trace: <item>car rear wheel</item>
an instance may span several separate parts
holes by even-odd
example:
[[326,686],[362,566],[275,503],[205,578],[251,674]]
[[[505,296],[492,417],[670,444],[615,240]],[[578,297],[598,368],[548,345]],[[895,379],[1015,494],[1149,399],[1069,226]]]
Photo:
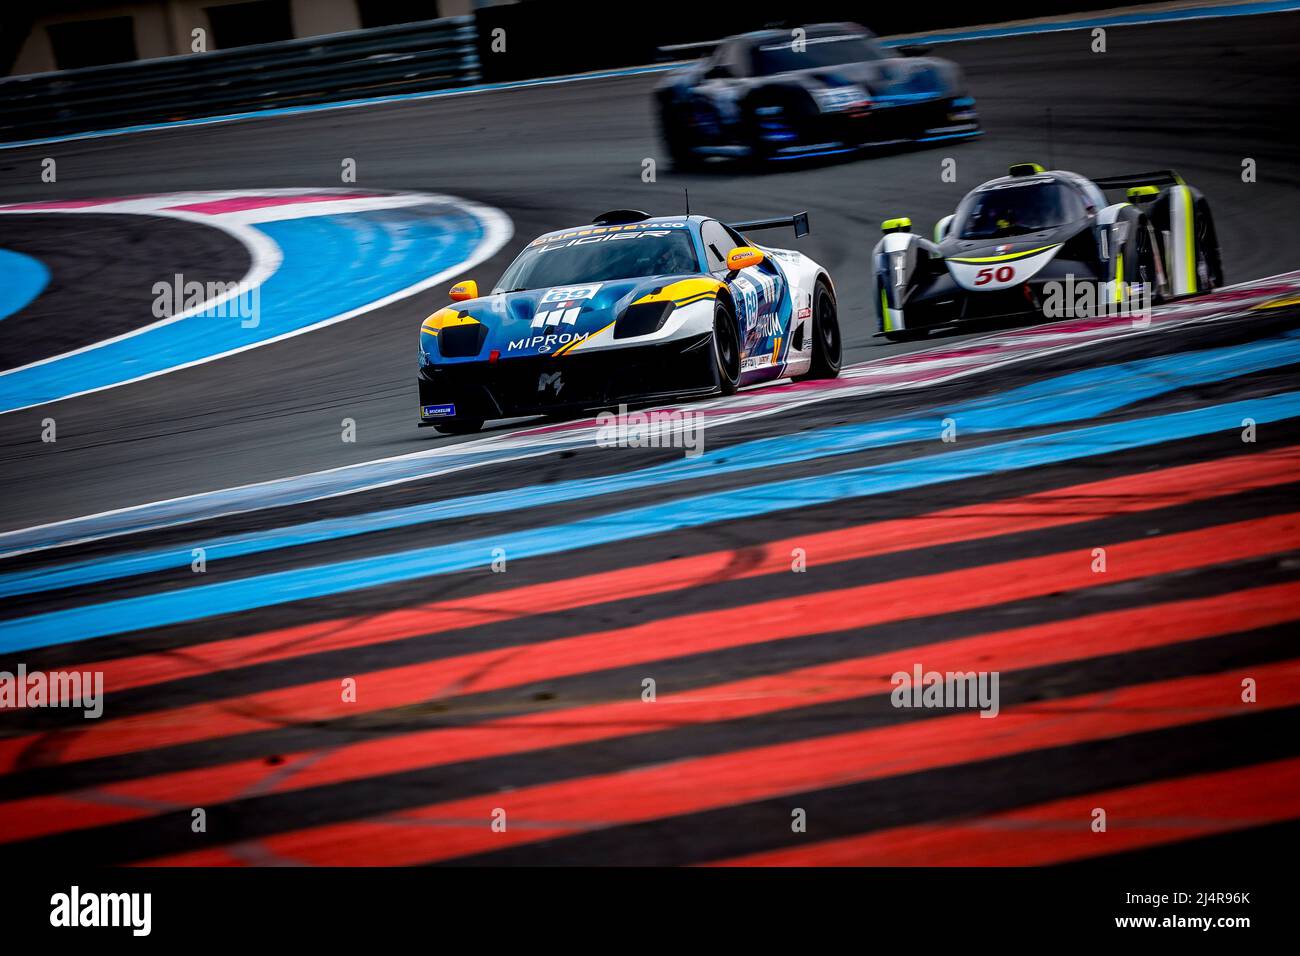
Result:
[[1210,291],[1223,285],[1224,281],[1220,255],[1212,218],[1207,204],[1203,202],[1198,205],[1196,221],[1196,264],[1198,292]]
[[1139,222],[1137,230],[1137,273],[1136,280],[1149,295],[1149,301],[1156,305],[1166,300],[1166,289],[1160,286],[1156,264],[1157,249],[1152,228],[1148,220],[1144,219]]
[[838,324],[837,307],[833,294],[826,283],[819,278],[813,296],[812,348],[812,362],[807,372],[792,378],[796,381],[815,379],[832,379],[838,377],[842,360],[842,346]]
[[683,171],[698,169],[702,164],[702,159],[696,151],[692,130],[696,124],[693,118],[696,114],[694,105],[687,103],[665,103],[660,106],[659,116],[661,133],[674,168]]
[[1101,289],[1097,306],[1097,314],[1104,315],[1140,308],[1142,303],[1139,286],[1155,291],[1153,266],[1154,260],[1149,244],[1149,234],[1142,220],[1134,219],[1123,245],[1118,248],[1112,260],[1109,283]]
[[715,308],[714,328],[712,337],[715,362],[717,368],[720,391],[724,396],[733,394],[738,390],[740,379],[740,357],[739,338],[736,323],[725,303],[719,301]]

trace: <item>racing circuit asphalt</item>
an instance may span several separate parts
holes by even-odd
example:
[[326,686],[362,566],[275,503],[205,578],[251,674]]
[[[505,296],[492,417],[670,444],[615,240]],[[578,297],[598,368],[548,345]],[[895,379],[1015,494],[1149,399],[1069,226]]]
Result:
[[[1210,196],[1229,283],[1274,274],[1300,264],[1295,198],[1300,186],[1300,149],[1293,112],[1300,96],[1294,53],[1300,46],[1300,14],[1110,28],[1106,54],[1092,53],[1088,30],[937,45],[933,51],[964,66],[988,133],[983,140],[752,176],[732,167],[681,176],[660,163],[655,184],[642,183],[642,160],[662,157],[649,96],[658,76],[598,80],[0,151],[0,201],[118,196],[158,191],[339,185],[341,160],[357,160],[357,187],[445,192],[499,207],[515,220],[515,236],[494,258],[471,271],[481,284],[494,281],[525,240],[544,230],[582,223],[606,208],[633,206],[656,212],[680,212],[686,186],[694,210],[732,219],[809,210],[813,229],[798,246],[828,267],[837,284],[847,363],[926,345],[885,346],[871,338],[869,259],[881,219],[905,213],[926,230],[969,189],[1017,161],[1036,160],[1096,176],[1172,166]],[[419,321],[446,300],[435,289],[351,321],[199,367],[85,397],[0,416],[0,530],[418,450],[449,439],[415,428],[414,347]],[[39,441],[42,418],[58,421],[58,455]],[[58,183],[40,183],[41,158],[58,159]],[[339,441],[341,418],[357,421],[356,443]],[[941,160],[957,159],[957,182],[941,182]],[[1242,159],[1257,161],[1258,182],[1242,183]],[[155,271],[170,277],[172,262],[157,262]],[[99,323],[90,304],[80,322]]]
[[[582,437],[564,451],[259,511],[215,517],[0,558],[0,663],[102,671],[108,699],[100,721],[63,707],[0,713],[0,855],[8,861],[195,864],[932,863],[987,865],[1147,859],[1217,865],[1216,879],[1246,883],[1259,857],[1300,836],[1300,673],[1293,646],[1300,606],[1300,417],[1300,278],[1258,289],[1250,310],[1227,292],[1175,304],[1143,335],[1121,331],[1068,350],[1021,336],[1030,359],[918,389],[851,392],[860,379],[742,393],[729,403],[817,401],[712,427],[699,460],[672,448],[602,448]],[[620,205],[672,210],[685,183],[695,207],[730,219],[809,209],[814,233],[801,245],[837,279],[850,363],[932,345],[882,346],[869,339],[867,259],[881,218],[904,212],[926,228],[968,188],[1027,158],[1098,175],[1173,166],[1212,199],[1230,283],[1300,268],[1293,106],[1300,14],[1109,30],[1109,54],[1090,53],[1087,31],[940,46],[968,70],[989,134],[980,142],[749,177],[733,169],[640,183],[641,159],[658,155],[645,78],[606,80],[0,152],[8,173],[59,156],[58,187],[5,185],[4,201],[197,189],[336,186],[340,159],[356,158],[361,187],[448,193],[501,208],[515,220],[516,237],[471,276],[489,282],[532,234]],[[436,290],[349,321],[176,373],[1,417],[0,530],[456,443],[414,426],[414,339],[419,320],[444,300]],[[890,706],[888,675],[914,667],[1001,672],[1001,717]],[[962,429],[955,446],[933,438],[949,410]],[[1061,322],[1052,334],[1093,335],[1096,323]],[[489,570],[487,550],[501,542],[510,573]],[[196,542],[214,549],[202,575],[189,564]],[[1100,805],[1115,825],[1100,837],[1087,824]],[[58,444],[39,442],[41,419],[58,419]],[[939,182],[944,157],[958,159],[958,183]],[[508,834],[487,825],[496,807],[509,808]],[[356,419],[357,443],[340,442],[340,418]],[[990,341],[948,355],[982,362]],[[1259,683],[1257,703],[1239,698],[1243,675]],[[1038,116],[1054,103],[1051,152]],[[1257,161],[1260,182],[1240,181],[1244,157]],[[792,573],[792,547],[806,548],[807,573]],[[807,811],[807,834],[791,829],[791,806]],[[357,699],[339,699],[340,679],[356,678]],[[207,808],[207,830],[191,830],[192,808]],[[659,686],[653,707],[640,697],[647,675]],[[1246,417],[1259,425],[1256,443],[1239,436]],[[411,521],[366,524],[411,508]]]

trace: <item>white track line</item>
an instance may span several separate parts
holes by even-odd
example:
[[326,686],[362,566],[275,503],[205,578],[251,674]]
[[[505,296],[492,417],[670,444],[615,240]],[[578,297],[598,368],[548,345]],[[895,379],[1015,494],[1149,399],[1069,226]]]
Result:
[[446,194],[410,193],[328,202],[304,203],[299,209],[283,208],[278,216],[272,208],[217,214],[207,214],[167,208],[153,204],[180,205],[246,196],[320,194],[321,189],[270,189],[176,194],[84,207],[49,209],[0,207],[0,214],[58,213],[63,214],[107,213],[165,217],[210,226],[233,236],[247,248],[253,261],[240,286],[182,313],[83,347],[0,372],[0,377],[104,347],[201,313],[237,295],[243,295],[269,278],[282,263],[282,252],[270,237],[251,226],[255,223],[411,205],[441,203],[470,214],[484,226],[484,238],[469,258],[389,295],[302,328],[129,379],[14,408],[0,410],[0,415],[21,411],[127,385],[201,365],[336,324],[392,304],[438,284],[469,269],[494,255],[513,235],[513,221],[501,210]]

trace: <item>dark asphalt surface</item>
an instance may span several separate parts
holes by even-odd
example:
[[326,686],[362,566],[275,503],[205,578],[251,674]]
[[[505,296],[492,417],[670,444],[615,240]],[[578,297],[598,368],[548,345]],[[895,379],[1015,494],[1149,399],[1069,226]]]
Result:
[[[1028,158],[1095,175],[1173,166],[1206,192],[1213,203],[1229,282],[1280,272],[1300,262],[1300,230],[1295,229],[1300,163],[1292,111],[1300,99],[1294,52],[1300,47],[1300,16],[1284,15],[1109,29],[1107,54],[1092,53],[1087,31],[941,45],[937,51],[965,67],[988,133],[982,141],[753,176],[733,167],[680,176],[661,161],[654,184],[640,181],[644,158],[662,159],[648,95],[657,77],[604,80],[0,151],[0,200],[11,201],[237,187],[338,186],[341,159],[356,159],[360,187],[442,191],[498,206],[515,219],[516,237],[473,276],[491,281],[529,237],[618,205],[676,211],[686,186],[694,209],[734,218],[810,210],[814,231],[799,247],[827,265],[836,281],[850,362],[910,346],[882,346],[870,339],[868,255],[883,217],[905,213],[927,228],[973,186]],[[445,439],[415,428],[412,344],[419,320],[444,301],[434,290],[367,317],[214,363],[91,396],[0,417],[0,529],[422,449]],[[40,421],[50,415],[59,423],[58,445],[40,443]],[[58,158],[59,182],[40,184],[40,158]],[[338,440],[344,416],[358,422],[354,445]],[[941,162],[957,159],[957,182],[941,182]],[[1242,183],[1242,160],[1256,160],[1259,181]]]
[[229,234],[197,224],[170,219],[120,215],[23,214],[0,217],[0,247],[27,254],[45,264],[52,274],[36,305],[6,317],[0,332],[0,370],[9,369],[122,334],[154,320],[155,282],[172,283],[176,273],[198,283],[239,281],[249,267],[249,255],[242,245]]

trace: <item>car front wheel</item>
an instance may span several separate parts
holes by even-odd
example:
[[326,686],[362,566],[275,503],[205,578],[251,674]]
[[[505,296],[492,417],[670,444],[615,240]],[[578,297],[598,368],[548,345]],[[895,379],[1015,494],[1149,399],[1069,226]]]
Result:
[[720,390],[723,395],[735,394],[739,387],[741,369],[739,339],[736,323],[725,303],[719,301],[716,305],[712,340]]

